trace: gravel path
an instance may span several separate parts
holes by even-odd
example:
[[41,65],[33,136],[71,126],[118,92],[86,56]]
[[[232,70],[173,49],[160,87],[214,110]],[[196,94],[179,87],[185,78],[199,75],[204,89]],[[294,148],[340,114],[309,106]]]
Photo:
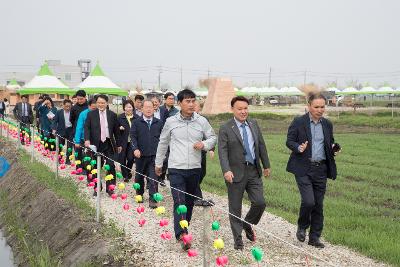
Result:
[[[325,249],[317,249],[297,241],[295,237],[296,226],[275,215],[265,212],[259,224],[256,228],[257,241],[253,244],[244,237],[245,250],[239,252],[234,250],[232,237],[227,214],[219,209],[228,210],[227,198],[204,192],[205,199],[213,198],[218,208],[204,210],[200,207],[194,207],[193,218],[189,230],[193,237],[193,243],[192,248],[199,252],[197,257],[188,257],[187,253],[182,252],[180,245],[173,239],[164,241],[160,236],[163,231],[159,225],[161,217],[147,206],[148,195],[145,195],[145,211],[140,217],[147,220],[144,226],[140,227],[138,223],[139,216],[136,210],[137,205],[133,199],[134,193],[131,181],[123,191],[117,190],[119,194],[128,193],[128,198],[124,201],[120,198],[113,200],[102,192],[101,209],[106,219],[116,222],[119,227],[125,230],[127,241],[144,252],[141,256],[147,259],[148,264],[140,266],[202,266],[203,243],[202,239],[204,235],[208,239],[205,247],[207,254],[207,260],[211,266],[216,266],[215,260],[217,256],[226,255],[229,259],[229,266],[387,266],[350,250],[345,247],[330,244],[325,241]],[[77,182],[83,194],[94,207],[97,201],[92,195],[94,189],[86,187],[86,181],[80,182],[75,175],[70,175],[71,167],[64,170],[59,170],[60,175]],[[164,228],[173,234],[172,219],[172,197],[169,187],[161,187],[160,192],[165,198],[161,203],[167,210],[163,218],[169,219],[169,225]],[[217,234],[225,243],[225,248],[220,252],[213,248],[213,239],[216,234],[211,231],[212,216],[220,222],[221,227]],[[253,259],[250,250],[254,246],[260,247],[264,253],[263,261],[258,265]],[[35,156],[38,161],[50,166],[54,170],[55,162],[43,156],[35,150]],[[131,208],[127,211],[123,209],[124,203],[128,203]],[[248,205],[243,205],[243,215],[249,209]],[[203,235],[203,225],[206,225],[206,234]],[[284,240],[286,243],[269,235],[270,234]],[[30,152],[31,148],[23,147]]]

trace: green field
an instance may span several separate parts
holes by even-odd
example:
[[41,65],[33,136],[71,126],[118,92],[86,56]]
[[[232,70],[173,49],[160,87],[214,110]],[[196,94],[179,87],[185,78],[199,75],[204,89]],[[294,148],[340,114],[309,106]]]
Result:
[[[400,153],[400,134],[366,133],[346,133],[345,127],[341,127],[340,133],[334,135],[336,140],[342,145],[343,151],[337,158],[338,176],[336,181],[329,180],[325,201],[325,225],[323,237],[332,243],[345,245],[373,258],[395,265],[400,267]],[[268,211],[280,216],[296,224],[300,200],[300,196],[293,175],[285,171],[286,165],[289,155],[289,150],[285,147],[286,135],[286,128],[291,118],[287,117],[278,118],[265,114],[265,119],[259,122],[263,129],[269,129],[273,124],[272,135],[265,130],[265,137],[272,167],[272,176],[265,181],[264,185]],[[226,194],[226,189],[221,172],[218,157],[213,160],[208,159],[207,175],[202,185],[205,190],[219,194]],[[382,115],[380,120],[375,118],[369,120],[362,115],[351,117],[338,123],[344,125],[346,120],[357,121],[359,126],[383,128],[389,129],[391,124],[386,124],[393,119]],[[223,118],[219,116],[210,118],[211,124],[215,126],[220,125]],[[398,127],[400,118],[395,118],[394,128]]]

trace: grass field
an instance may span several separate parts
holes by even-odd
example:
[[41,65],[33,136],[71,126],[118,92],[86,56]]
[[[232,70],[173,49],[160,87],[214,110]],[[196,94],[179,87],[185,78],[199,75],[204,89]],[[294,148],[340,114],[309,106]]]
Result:
[[[374,258],[400,267],[400,147],[399,143],[400,135],[396,134],[361,133],[341,133],[335,135],[335,140],[342,145],[343,151],[337,158],[338,176],[336,181],[329,180],[325,201],[325,225],[323,237],[332,243],[345,245]],[[289,155],[289,150],[285,147],[286,135],[286,129],[280,127],[273,130],[274,134],[266,133],[265,137],[272,167],[272,176],[264,182],[265,195],[267,203],[267,210],[288,220],[292,223],[296,223],[300,200],[300,196],[293,175],[286,172],[285,168]],[[203,183],[203,188],[208,191],[223,195],[227,193],[221,172],[217,156],[213,161],[208,158],[207,175]],[[260,123],[265,130],[271,124],[277,126],[288,125],[289,117],[283,117],[276,122],[276,118],[272,116]],[[381,119],[359,122],[359,125],[369,126],[375,124],[379,127],[385,127],[381,124],[393,119],[383,115]],[[221,117],[214,117],[209,119],[214,126],[220,125]],[[399,127],[397,123],[393,128]],[[357,119],[353,117],[350,121]],[[400,122],[398,117],[396,123]]]

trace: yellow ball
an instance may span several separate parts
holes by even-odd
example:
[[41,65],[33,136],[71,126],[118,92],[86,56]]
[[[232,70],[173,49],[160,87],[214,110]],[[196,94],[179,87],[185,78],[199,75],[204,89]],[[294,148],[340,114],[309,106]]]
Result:
[[90,171],[92,168],[92,166],[90,165],[88,165],[87,164],[86,169]]
[[223,249],[224,247],[224,243],[222,239],[220,238],[216,238],[218,239],[215,239],[213,244],[214,248],[219,249]]
[[91,172],[91,174],[97,174],[97,169],[93,169]]
[[139,203],[143,202],[143,200],[142,195],[137,195],[134,197],[136,202]]
[[165,207],[164,206],[160,206],[156,208],[155,211],[157,215],[161,215],[165,213]]
[[187,228],[188,228],[188,221],[186,220],[181,220],[179,223],[182,229]]
[[[118,186],[119,190],[124,190],[125,188],[125,184],[123,183],[119,183]],[[111,176],[112,176],[112,175],[111,174]]]
[[80,160],[76,160],[75,163],[77,165],[81,164],[81,161]]
[[106,182],[107,181],[109,181],[113,179],[113,175],[111,174],[107,175],[105,177]]
[[[40,141],[40,142],[43,146],[44,142],[44,141]],[[46,145],[47,145],[47,144],[46,143]]]
[[47,142],[45,145],[46,149],[48,146]]
[[51,147],[52,150],[54,147],[54,145],[49,146]]
[[70,160],[73,160],[74,158],[73,154],[72,156],[71,154],[69,157]]
[[60,155],[63,156],[64,156],[64,152],[60,152]]

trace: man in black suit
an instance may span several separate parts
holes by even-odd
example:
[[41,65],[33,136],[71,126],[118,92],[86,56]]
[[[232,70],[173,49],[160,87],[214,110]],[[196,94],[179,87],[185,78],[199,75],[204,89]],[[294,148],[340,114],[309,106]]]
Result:
[[[70,114],[70,120],[72,124],[73,130],[73,135],[75,135],[76,128],[78,119],[81,112],[87,109],[88,109],[88,103],[86,97],[86,92],[83,90],[78,90],[76,94],[74,95],[76,99],[76,103],[72,106]],[[74,160],[80,160],[82,163],[83,157],[83,149],[84,148],[80,147],[79,148],[75,148],[76,153],[77,151],[77,156]],[[83,164],[76,164],[76,169],[81,168]],[[86,173],[86,170],[84,170],[84,173]]]
[[165,109],[161,109],[160,106],[160,100],[158,99],[159,98],[155,96],[151,98],[151,102],[153,103],[154,113],[154,117],[160,120],[164,123],[168,117],[168,111]]
[[[232,216],[229,217],[234,240],[234,248],[238,250],[243,250],[242,231],[244,228],[247,238],[251,241],[255,242],[255,235],[251,225],[259,222],[262,216],[266,206],[263,187],[262,174],[266,177],[270,175],[270,163],[265,143],[260,129],[256,121],[248,118],[248,109],[249,101],[244,97],[238,96],[231,99],[231,106],[234,117],[228,121],[220,128],[218,142],[218,150],[220,163],[228,191],[229,212],[241,219],[243,194],[246,190],[251,203],[250,209],[244,219],[247,223],[242,223],[242,221]],[[260,160],[262,164],[261,168]]]
[[144,195],[144,175],[153,179],[148,179],[149,185],[149,208],[157,208],[156,203],[153,198],[153,195],[158,192],[158,181],[154,181],[158,179],[155,173],[155,159],[160,136],[163,126],[163,122],[154,116],[154,107],[152,101],[148,100],[144,100],[142,110],[143,114],[142,117],[133,121],[131,129],[131,138],[133,151],[136,158],[136,174],[135,181],[140,184],[140,189],[135,192],[139,195]]
[[[21,102],[17,103],[14,108],[13,113],[15,118],[19,121],[20,127],[20,132],[25,132],[24,128],[30,129],[30,124],[32,124],[34,119],[33,114],[32,107],[30,103],[28,103],[28,98],[26,95],[22,95],[21,98]],[[21,144],[25,144],[24,138],[21,138]],[[29,140],[31,139],[31,134],[28,130]]]
[[[92,145],[96,146],[98,152],[106,157],[102,157],[102,163],[106,162],[110,167],[109,173],[113,175],[113,179],[106,181],[106,191],[110,196],[114,192],[108,188],[111,183],[115,185],[116,181],[114,160],[119,159],[117,154],[121,153],[122,149],[120,142],[120,134],[119,125],[116,114],[107,108],[108,102],[108,96],[101,94],[96,96],[97,109],[89,112],[86,119],[85,124],[84,131],[85,147],[89,148]],[[93,194],[96,195],[97,191]]]
[[301,203],[298,221],[298,228],[296,236],[299,241],[304,242],[306,235],[306,229],[310,227],[309,238],[308,244],[320,248],[325,246],[320,240],[323,227],[323,202],[326,189],[327,178],[335,179],[337,174],[336,166],[334,157],[340,149],[339,145],[334,143],[333,131],[333,127],[331,122],[323,117],[325,109],[326,99],[322,94],[309,94],[308,107],[309,112],[302,116],[295,118],[289,127],[287,137],[286,146],[292,151],[287,166],[287,171],[294,174],[301,196]]
[[66,164],[70,166],[70,161],[69,157],[72,151],[73,143],[73,131],[72,124],[70,120],[70,112],[72,105],[72,101],[66,98],[63,102],[63,109],[58,110],[53,120],[52,125],[52,129],[54,136],[56,133],[59,137],[59,144],[62,144],[64,147],[63,151],[66,152]]

